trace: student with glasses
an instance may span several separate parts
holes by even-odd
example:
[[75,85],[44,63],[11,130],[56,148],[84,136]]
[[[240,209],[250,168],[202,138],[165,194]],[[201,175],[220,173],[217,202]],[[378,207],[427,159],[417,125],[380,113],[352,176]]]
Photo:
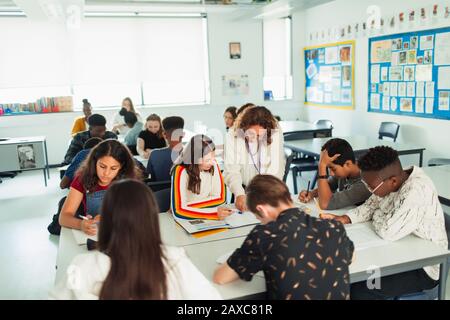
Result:
[[[361,171],[362,180],[372,194],[370,198],[362,205],[341,216],[329,214],[322,214],[320,218],[337,220],[345,224],[372,221],[374,229],[381,238],[391,241],[395,241],[412,234],[434,243],[443,248],[447,249],[448,243],[444,219],[444,215],[435,187],[430,179],[421,168],[414,166],[403,171],[397,152],[390,147],[380,146],[371,149],[360,159],[359,164]],[[369,289],[366,282],[354,283],[351,288],[351,299],[386,299],[433,288],[438,284],[439,274],[439,264],[381,278],[380,287]]]

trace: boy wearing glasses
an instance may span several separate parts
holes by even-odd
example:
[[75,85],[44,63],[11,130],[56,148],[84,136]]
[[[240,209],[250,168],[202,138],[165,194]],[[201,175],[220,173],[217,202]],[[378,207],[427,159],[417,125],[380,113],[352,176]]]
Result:
[[[340,216],[329,214],[321,214],[322,219],[334,219],[345,224],[364,222],[372,220],[375,231],[381,238],[391,241],[398,240],[408,235],[412,234],[435,243],[441,247],[447,249],[448,243],[445,227],[444,215],[435,187],[430,179],[421,168],[415,166],[403,171],[397,152],[390,147],[381,146],[370,149],[359,161],[362,178],[372,195],[364,204],[350,211],[346,215]],[[433,288],[438,284],[439,274],[439,264],[381,278],[380,288],[369,289],[366,282],[354,283],[351,288],[351,299],[384,299],[416,292]]]
[[[313,198],[318,197],[318,202],[321,209],[333,210],[355,205],[360,205],[369,198],[371,194],[361,180],[360,169],[355,159],[355,155],[351,146],[345,139],[334,138],[329,140],[322,146],[320,159],[318,167],[318,187],[310,192],[303,190],[299,195],[299,201],[307,203]],[[331,178],[328,177],[327,170],[330,172]]]

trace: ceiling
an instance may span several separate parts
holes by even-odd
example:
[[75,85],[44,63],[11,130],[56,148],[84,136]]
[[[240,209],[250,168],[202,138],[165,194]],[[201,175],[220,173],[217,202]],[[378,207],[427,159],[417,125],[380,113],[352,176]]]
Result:
[[[296,11],[308,9],[334,0],[226,0],[0,0],[0,11],[13,11],[17,10],[25,12],[26,16],[31,19],[45,19],[48,15],[49,7],[66,6],[76,4],[83,8],[84,12],[123,12],[162,13],[197,13],[226,12],[231,13],[230,17],[234,20],[255,19],[268,19],[277,18],[289,15]],[[224,2],[231,2],[231,4],[224,4]]]

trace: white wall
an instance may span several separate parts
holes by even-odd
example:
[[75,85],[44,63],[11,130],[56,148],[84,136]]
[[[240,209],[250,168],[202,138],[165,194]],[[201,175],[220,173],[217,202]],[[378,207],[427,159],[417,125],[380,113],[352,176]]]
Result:
[[[377,137],[379,125],[381,121],[392,121],[397,122],[401,125],[399,135],[398,142],[413,143],[426,147],[424,157],[426,162],[430,157],[443,157],[450,158],[450,151],[448,138],[450,129],[450,121],[372,113],[367,112],[368,82],[368,42],[367,38],[357,38],[355,54],[355,110],[346,111],[305,106],[301,112],[302,118],[312,121],[325,118],[333,121],[335,125],[334,135],[344,135],[359,134]],[[301,48],[307,45],[307,36],[311,32],[326,30],[331,27],[360,23],[368,18],[366,11],[369,5],[378,5],[381,9],[381,15],[386,16],[405,11],[405,19],[408,19],[408,10],[425,6],[429,7],[436,3],[442,6],[450,1],[420,0],[411,0],[407,1],[397,0],[337,0],[330,3],[322,5],[294,15],[294,20],[296,24],[294,31],[296,50],[294,57],[297,61],[295,63],[296,78],[304,87],[304,60],[301,54]],[[431,29],[446,26],[442,22],[436,25],[430,25],[414,28],[418,30],[423,29]],[[411,31],[406,20],[404,29],[394,33]],[[298,98],[304,99],[304,90],[302,86],[301,91],[296,93]],[[295,88],[300,87],[298,81]]]
[[[255,20],[238,22],[229,20],[227,14],[221,13],[208,14],[208,32],[210,59],[211,104],[202,106],[162,107],[138,108],[142,116],[146,117],[151,113],[156,113],[162,117],[173,115],[178,115],[184,117],[187,129],[193,130],[195,122],[199,121],[211,128],[216,128],[224,131],[224,127],[222,115],[225,108],[231,105],[239,106],[245,103],[250,102],[268,106],[277,115],[286,120],[299,118],[300,112],[299,103],[295,101],[265,102],[263,98],[263,80],[262,29],[261,21]],[[80,111],[75,113],[47,114],[0,117],[0,137],[12,137],[42,135],[47,136],[49,152],[49,162],[52,164],[61,163],[70,139],[70,131],[74,118],[81,115]],[[248,96],[231,97],[222,95],[222,83],[221,76],[229,74],[249,74],[250,91]],[[241,42],[242,58],[235,60],[229,59],[228,42]],[[110,122],[117,110],[102,110],[101,112]]]

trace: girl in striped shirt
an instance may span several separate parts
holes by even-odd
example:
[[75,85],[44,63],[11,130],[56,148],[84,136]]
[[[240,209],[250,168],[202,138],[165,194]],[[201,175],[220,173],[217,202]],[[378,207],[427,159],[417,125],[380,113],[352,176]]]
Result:
[[231,210],[220,206],[226,202],[226,191],[222,175],[219,167],[215,159],[215,146],[211,139],[204,135],[195,135],[190,141],[179,157],[174,163],[172,170],[171,206],[172,212],[176,218],[191,219],[211,219],[216,220],[221,215]]

